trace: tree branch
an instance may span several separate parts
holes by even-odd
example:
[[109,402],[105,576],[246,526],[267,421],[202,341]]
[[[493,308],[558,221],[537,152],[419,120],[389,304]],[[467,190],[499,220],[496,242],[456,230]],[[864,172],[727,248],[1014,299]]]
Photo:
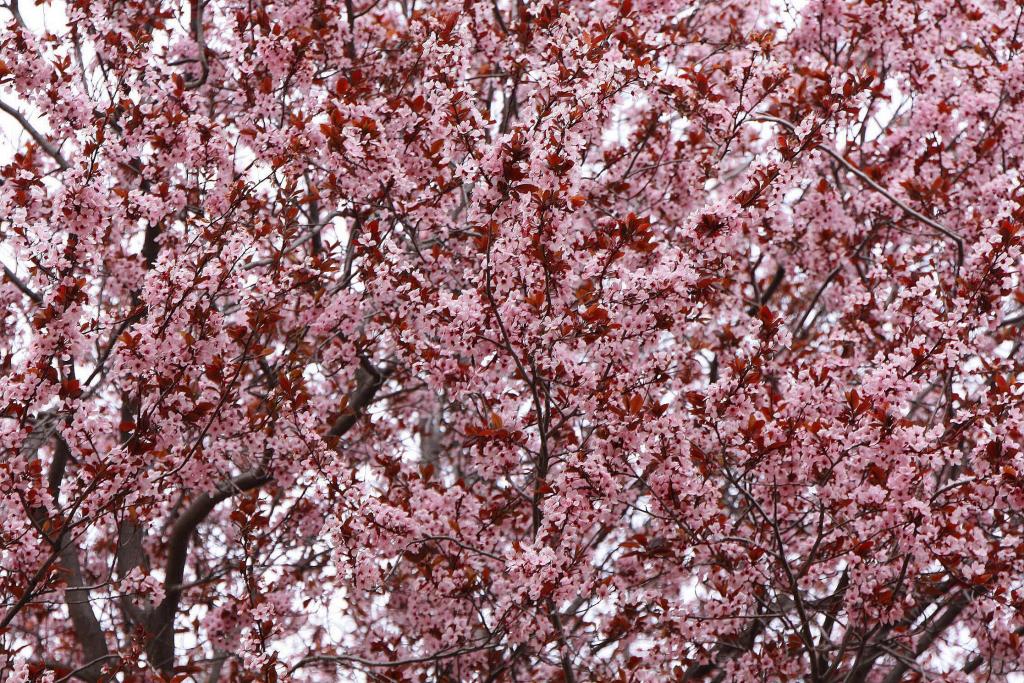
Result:
[[212,492],[202,493],[174,523],[169,536],[164,586],[165,592],[164,600],[154,610],[149,621],[152,639],[147,647],[147,652],[153,666],[162,671],[169,671],[173,668],[174,652],[174,634],[173,623],[178,608],[191,535],[219,503],[239,493],[257,488],[270,481],[271,477],[260,468],[242,474],[222,483]]
[[495,648],[497,644],[486,642],[477,646],[470,646],[441,651],[428,655],[391,660],[370,660],[354,655],[313,655],[305,657],[292,667],[289,674],[310,665],[327,663],[342,664],[348,663],[371,668],[382,668],[399,667],[412,664],[436,662],[467,654]]
[[62,170],[69,168],[69,164],[57,148],[31,124],[28,120],[21,112],[0,100],[0,109],[15,119],[30,136],[50,157],[54,159]]
[[363,361],[356,375],[357,387],[350,395],[346,409],[335,421],[327,433],[326,437],[340,437],[350,430],[358,421],[364,411],[384,383],[387,373],[377,369],[368,362]]
[[[213,492],[204,493],[194,500],[175,522],[169,534],[164,588],[165,598],[151,613],[148,624],[152,639],[146,648],[152,666],[164,672],[172,671],[174,663],[174,622],[179,604],[191,537],[198,527],[219,503],[237,494],[257,488],[271,481],[271,475],[261,466],[220,484]],[[351,430],[386,379],[386,373],[375,368],[365,360],[357,373],[357,388],[349,395],[348,407],[327,432],[327,436],[338,437]]]
[[[963,238],[958,234],[932,219],[919,212],[897,198],[875,181],[861,169],[849,161],[833,148],[820,143],[817,148],[824,152],[854,175],[871,189],[883,196],[909,216],[926,225],[953,241],[957,250],[957,270],[963,264],[964,256]],[[796,126],[787,120],[766,114],[759,114],[748,120],[777,123],[796,135]]]
[[74,628],[76,636],[82,648],[85,660],[90,663],[76,671],[79,677],[91,680],[99,680],[103,662],[110,656],[103,630],[90,604],[90,591],[85,585],[79,558],[79,548],[70,536],[62,545],[60,556],[61,563],[68,573],[67,583],[69,588],[65,591],[65,600]]
[[193,39],[197,45],[199,55],[198,59],[201,70],[200,74],[196,79],[186,82],[184,86],[186,90],[194,90],[206,83],[209,73],[209,67],[207,55],[207,48],[204,35],[203,20],[203,13],[206,0],[191,0],[191,31]]
[[953,624],[970,601],[963,592],[952,599],[950,604],[944,612],[917,642],[917,645],[913,653],[913,659],[899,658],[882,683],[899,683],[907,670],[916,658],[929,649],[933,643],[947,628]]
[[[94,681],[99,679],[103,663],[109,656],[105,635],[90,603],[90,591],[83,577],[79,556],[79,547],[70,533],[70,526],[65,524],[53,539],[44,526],[50,514],[45,506],[35,506],[26,511],[38,530],[54,547],[53,552],[32,578],[19,601],[8,611],[0,625],[0,629],[5,628],[31,599],[34,587],[47,576],[53,563],[59,560],[59,565],[66,575],[65,601],[75,634],[87,664],[78,670],[77,677]],[[56,430],[66,414],[55,411],[46,411],[36,416],[32,431],[20,446],[20,454],[37,459],[39,450],[47,440],[54,438],[54,454],[47,475],[48,490],[56,507],[70,452],[68,444]]]
[[36,304],[41,304],[43,300],[41,296],[33,290],[25,283],[12,271],[5,265],[3,269],[4,274],[9,281],[18,289]]

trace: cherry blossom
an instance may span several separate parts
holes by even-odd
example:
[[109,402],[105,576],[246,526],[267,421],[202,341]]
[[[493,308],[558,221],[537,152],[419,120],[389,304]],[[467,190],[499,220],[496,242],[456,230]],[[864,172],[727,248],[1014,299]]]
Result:
[[463,0],[188,0],[43,0],[33,9],[9,0],[0,11],[0,113],[9,144],[0,160],[0,259],[4,262],[0,418],[0,681],[861,681],[1000,681],[1024,672],[1024,251],[1022,4],[1004,0]]

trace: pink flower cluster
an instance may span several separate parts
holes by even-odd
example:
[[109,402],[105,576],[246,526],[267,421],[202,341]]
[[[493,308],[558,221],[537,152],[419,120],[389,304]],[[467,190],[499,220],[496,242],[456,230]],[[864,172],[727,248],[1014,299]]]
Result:
[[5,681],[815,681],[1007,681],[1024,672],[1024,186],[1024,12],[1011,0],[426,0],[43,0],[38,7],[0,6],[0,117],[11,134],[0,168],[0,680]]

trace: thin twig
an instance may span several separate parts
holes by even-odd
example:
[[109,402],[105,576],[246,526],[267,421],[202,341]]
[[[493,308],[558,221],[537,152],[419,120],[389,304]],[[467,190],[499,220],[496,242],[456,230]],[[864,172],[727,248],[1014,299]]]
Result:
[[372,668],[378,668],[399,667],[412,664],[435,662],[498,647],[489,641],[480,645],[439,651],[433,654],[394,660],[370,660],[354,655],[312,655],[304,658],[297,663],[289,670],[289,674],[308,665],[326,663],[342,664],[349,663]]
[[[893,195],[862,170],[844,157],[836,150],[824,144],[818,144],[817,148],[824,152],[861,180],[866,185],[886,198],[902,210],[909,216],[930,227],[954,242],[957,250],[957,270],[962,266],[964,259],[964,252],[963,239],[960,235],[914,209]],[[748,119],[748,121],[772,122],[781,125],[796,136],[796,126],[787,120],[764,114],[760,114]]]

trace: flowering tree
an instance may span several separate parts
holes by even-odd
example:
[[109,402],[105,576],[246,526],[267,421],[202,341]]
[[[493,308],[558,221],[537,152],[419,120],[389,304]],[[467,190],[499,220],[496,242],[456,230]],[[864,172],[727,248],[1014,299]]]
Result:
[[47,29],[7,0],[0,30],[0,110],[12,144],[0,170],[0,260],[4,261],[0,417],[0,679],[11,681],[428,681],[1001,681],[1024,667],[1024,369],[1021,348],[1024,97],[1022,6],[1009,0],[688,0],[189,0],[77,0],[41,6]]

